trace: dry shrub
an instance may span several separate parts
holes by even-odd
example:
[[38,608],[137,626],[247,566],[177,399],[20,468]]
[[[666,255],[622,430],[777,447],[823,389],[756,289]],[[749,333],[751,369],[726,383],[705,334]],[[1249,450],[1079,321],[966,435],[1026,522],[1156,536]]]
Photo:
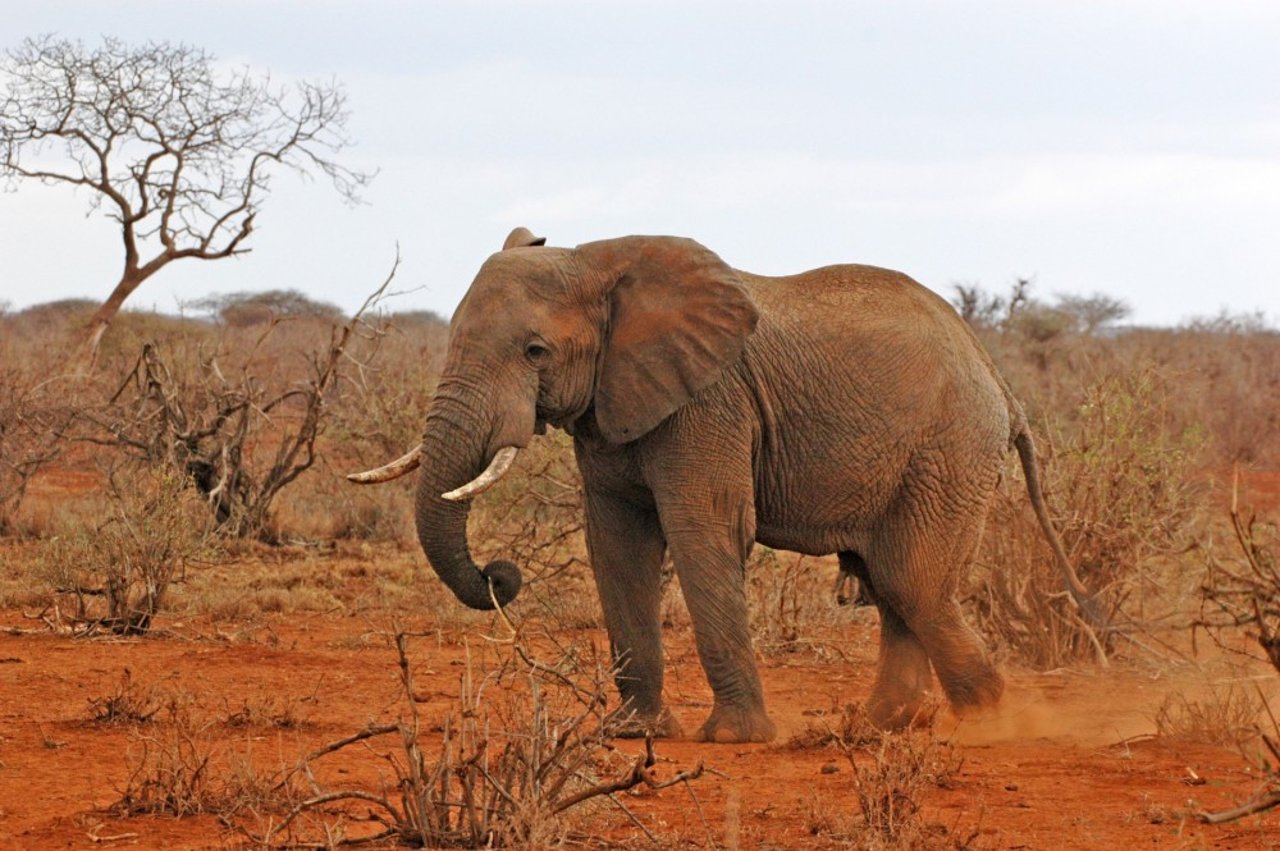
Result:
[[172,696],[166,706],[164,716],[154,730],[136,733],[131,742],[129,758],[131,771],[120,798],[112,808],[120,815],[167,814],[179,817],[218,811],[225,805],[225,795],[214,777],[213,763],[215,748],[210,732],[211,722],[197,720],[190,697]]
[[1161,737],[1221,745],[1238,745],[1258,735],[1258,719],[1265,710],[1265,705],[1255,689],[1250,689],[1239,683],[1230,683],[1224,688],[1216,686],[1201,697],[1191,698],[1181,693],[1170,693],[1162,702],[1155,716],[1157,735]]
[[307,488],[295,488],[282,497],[277,524],[305,537],[410,544],[413,539],[414,477],[370,488],[354,488],[344,478],[351,470],[376,466],[419,443],[447,345],[448,323],[429,313],[402,313],[367,317],[363,334],[351,341],[351,362],[325,401],[328,420],[323,440],[327,457],[322,476],[312,478]]
[[1123,314],[1123,305],[1102,294],[1079,300],[1061,296],[1053,306],[1032,298],[1029,280],[1016,281],[1008,296],[988,293],[975,286],[957,285],[956,307],[979,335],[1020,400],[1042,420],[1068,422],[1085,389],[1103,375],[1119,377],[1153,367],[1176,382],[1175,402],[1167,413],[1172,434],[1198,428],[1206,431],[1209,457],[1220,462],[1244,461],[1276,464],[1280,459],[1280,334],[1258,314],[1224,314],[1191,321],[1177,329],[1106,327]]
[[[105,631],[121,635],[144,634],[151,628],[154,617],[164,608],[171,584],[182,577],[188,563],[211,554],[212,546],[202,505],[179,474],[164,470],[142,469],[125,482],[126,475],[118,470],[107,473],[110,486],[106,517],[92,527],[77,525],[42,544],[37,571],[58,597],[71,605],[56,605],[51,626],[84,634]],[[69,623],[63,622],[63,609],[70,608]]]
[[793,750],[812,750],[835,745],[862,747],[878,743],[884,734],[871,721],[860,703],[854,702],[835,707],[831,712],[819,715],[817,721],[807,724],[805,728],[788,739],[786,747]]
[[746,568],[747,592],[754,647],[765,656],[809,653],[820,659],[846,658],[839,645],[848,639],[841,629],[842,621],[852,609],[838,608],[832,589],[830,559],[821,560],[793,553],[776,551],[764,546],[756,546]]
[[1246,629],[1272,666],[1280,672],[1280,567],[1277,563],[1276,553],[1280,540],[1276,525],[1259,521],[1254,513],[1244,517],[1238,506],[1238,474],[1234,483],[1230,517],[1239,553],[1234,557],[1223,557],[1211,551],[1206,574],[1201,589],[1201,605],[1196,627],[1208,629],[1215,640],[1220,640],[1226,630]]
[[[589,801],[642,785],[657,789],[699,777],[702,766],[659,781],[651,740],[641,756],[629,759],[613,748],[610,741],[623,719],[605,711],[610,671],[578,648],[566,648],[553,664],[534,660],[516,638],[492,670],[480,672],[468,653],[457,705],[439,722],[440,745],[430,742],[416,702],[413,673],[408,654],[409,635],[398,633],[396,640],[405,713],[394,722],[373,725],[314,751],[302,761],[300,772],[313,779],[321,761],[388,736],[399,747],[383,756],[395,776],[393,786],[375,791],[357,788],[326,789],[313,781],[313,795],[301,802],[260,841],[266,845],[291,834],[297,818],[346,802],[358,802],[382,831],[352,841],[392,840],[413,847],[543,847],[564,842],[570,829],[561,814]],[[334,825],[324,825],[325,835],[332,835]]]
[[102,724],[144,724],[150,722],[165,704],[162,696],[154,686],[144,686],[134,682],[130,669],[126,667],[122,672],[121,681],[106,695],[89,699],[90,720]]
[[307,724],[297,700],[290,696],[267,695],[253,698],[243,698],[237,708],[229,710],[224,720],[225,725],[232,728],[241,728],[291,730],[301,729]]
[[[1048,501],[1060,514],[1054,519],[1067,552],[1084,584],[1094,592],[1113,624],[1150,626],[1184,603],[1189,590],[1178,558],[1196,542],[1200,489],[1191,475],[1203,441],[1196,432],[1176,432],[1169,426],[1169,387],[1160,372],[1145,369],[1127,373],[1102,375],[1088,387],[1072,423],[1048,423],[1048,444],[1056,449],[1041,468]],[[999,486],[965,600],[984,633],[1022,662],[1041,668],[1053,668],[1092,657],[1096,651],[1093,635],[1066,595],[1045,539],[1032,513],[1021,476],[1008,475]],[[1098,636],[1114,648],[1115,634]]]
[[[18,510],[34,477],[63,454],[67,444],[59,437],[70,414],[56,381],[50,381],[46,372],[19,357],[17,347],[0,336],[0,537],[20,531],[16,519]],[[0,325],[0,335],[5,332]]]
[[957,847],[968,843],[958,842],[944,825],[926,823],[921,812],[921,800],[932,788],[951,788],[963,760],[950,747],[933,738],[930,733],[885,734],[877,745],[869,748],[869,764],[860,766],[852,750],[845,751],[854,779],[854,791],[868,836],[867,848]]
[[38,563],[38,554],[43,544],[37,541],[10,542],[0,548],[0,609],[24,609],[28,611],[47,609],[54,601],[54,595],[47,585],[34,580],[32,566]]
[[279,525],[306,536],[327,540],[390,543],[406,547],[416,541],[413,522],[414,500],[412,494],[402,486],[387,484],[380,487],[355,490],[338,475],[326,481],[319,481],[310,489],[292,494],[294,498],[282,500],[278,516]]
[[573,454],[572,441],[567,434],[557,431],[534,442],[522,452],[516,467],[493,488],[492,495],[474,509],[473,531],[487,552],[505,553],[529,572],[526,582],[533,584],[585,565],[584,515],[581,480]]
[[[921,803],[933,788],[953,788],[963,760],[951,745],[937,740],[930,730],[911,730],[895,733],[878,730],[856,704],[842,708],[838,729],[827,726],[825,745],[838,747],[850,767],[852,794],[837,800],[857,803],[857,812],[833,809],[830,795],[811,803],[810,832],[870,849],[966,848],[977,835],[959,836],[944,824],[926,822]],[[800,746],[814,746],[807,741]]]
[[[207,501],[218,523],[232,536],[272,536],[270,511],[274,498],[315,462],[315,441],[322,428],[323,400],[334,374],[344,340],[335,333],[328,356],[313,359],[314,375],[306,382],[280,382],[250,369],[253,350],[246,354],[224,349],[183,359],[184,375],[169,367],[175,358],[151,344],[146,344],[137,363],[104,415],[97,416],[120,447],[147,461],[168,464],[181,469]],[[239,365],[219,366],[219,358]]]
[[401,313],[370,318],[367,323],[374,333],[363,341],[358,358],[360,366],[344,375],[331,404],[331,435],[344,449],[344,455],[356,467],[376,466],[401,455],[420,441],[447,347],[448,323],[431,314]]
[[284,771],[262,773],[255,765],[252,740],[233,746],[221,741],[217,734],[218,723],[201,711],[197,701],[188,694],[170,694],[158,718],[132,731],[128,756],[130,771],[125,786],[111,810],[121,816],[151,815],[190,816],[210,813],[227,819],[246,812],[255,815],[286,812],[298,796],[294,775]]
[[1168,360],[1180,369],[1186,383],[1182,401],[1190,410],[1195,420],[1208,428],[1214,439],[1214,446],[1221,461],[1276,463],[1280,460],[1280,334],[1259,315],[1235,315],[1223,312],[1214,317],[1194,320],[1176,332],[1165,332]]
[[473,509],[469,532],[481,562],[497,558],[511,559],[525,571],[524,594],[536,601],[542,614],[563,629],[600,627],[600,608],[587,560],[581,479],[574,460],[571,437],[559,431],[535,441],[522,452],[514,468]]
[[433,314],[415,312],[375,316],[366,321],[370,332],[361,339],[355,366],[344,373],[328,402],[329,424],[326,437],[332,474],[285,503],[292,515],[282,525],[306,529],[299,516],[328,519],[323,536],[341,540],[386,541],[405,545],[413,540],[413,477],[372,488],[354,488],[339,475],[376,466],[402,454],[420,441],[447,347],[448,323]]
[[[1227,637],[1243,629],[1255,642],[1274,669],[1280,672],[1280,574],[1276,557],[1277,535],[1275,524],[1258,522],[1255,514],[1243,515],[1238,505],[1239,481],[1237,468],[1233,481],[1230,521],[1240,553],[1233,559],[1224,559],[1211,551],[1208,570],[1201,588],[1201,610],[1194,627],[1206,629],[1216,642],[1234,650]],[[1270,733],[1261,733],[1260,738],[1268,753],[1256,760],[1263,780],[1255,796],[1238,807],[1216,813],[1200,812],[1201,820],[1210,823],[1228,822],[1280,806],[1280,727],[1259,689],[1256,703],[1248,697],[1220,700],[1207,706],[1193,704],[1181,709],[1176,720],[1225,735],[1236,734],[1238,727],[1257,718],[1260,710],[1266,710],[1272,726]]]
[[223,532],[235,537],[281,538],[271,516],[275,498],[314,465],[320,455],[317,445],[330,417],[327,405],[347,371],[361,370],[377,352],[381,330],[363,317],[380,302],[395,275],[399,257],[386,278],[351,318],[343,321],[331,314],[280,317],[193,335],[144,337],[132,364],[116,373],[114,393],[102,388],[102,401],[81,411],[86,440],[113,447],[141,461],[178,468],[205,498]]

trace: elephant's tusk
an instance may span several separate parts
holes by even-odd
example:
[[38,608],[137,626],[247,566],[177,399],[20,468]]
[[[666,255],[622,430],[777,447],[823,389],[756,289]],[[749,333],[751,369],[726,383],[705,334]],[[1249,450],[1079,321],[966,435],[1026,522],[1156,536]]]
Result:
[[501,449],[497,452],[488,466],[480,475],[470,482],[454,490],[441,494],[444,499],[452,501],[458,501],[470,498],[488,489],[498,481],[508,470],[517,456],[519,451],[517,447],[509,446]]
[[387,482],[412,472],[421,464],[422,447],[419,445],[403,456],[379,468],[359,473],[348,474],[346,478],[350,481],[361,484],[370,484]]

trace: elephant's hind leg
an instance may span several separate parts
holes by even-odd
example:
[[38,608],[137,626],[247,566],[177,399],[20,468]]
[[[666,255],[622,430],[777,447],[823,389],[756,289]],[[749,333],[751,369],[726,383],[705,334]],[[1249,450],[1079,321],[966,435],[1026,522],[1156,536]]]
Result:
[[995,706],[1000,700],[1004,687],[1004,678],[992,662],[981,640],[964,619],[958,603],[953,599],[947,599],[933,618],[917,627],[917,633],[926,647],[952,708],[959,714]]
[[932,679],[929,659],[925,648],[904,621],[891,606],[878,602],[881,621],[881,639],[877,675],[867,707],[868,717],[881,729],[902,729],[918,719],[924,706],[924,697]]
[[955,596],[959,582],[975,550],[982,522],[962,523],[956,522],[945,528],[888,537],[867,564],[873,591],[882,615],[882,639],[879,673],[869,706],[873,720],[891,728],[909,723],[917,712],[929,681],[928,666],[932,665],[953,708],[959,713],[998,704],[1005,684],[979,637],[965,620]]

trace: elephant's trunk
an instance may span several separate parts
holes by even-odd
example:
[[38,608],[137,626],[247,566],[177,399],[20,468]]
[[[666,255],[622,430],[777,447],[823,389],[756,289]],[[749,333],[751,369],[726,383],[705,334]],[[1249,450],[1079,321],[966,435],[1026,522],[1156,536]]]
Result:
[[522,580],[520,570],[508,561],[492,561],[482,571],[472,558],[466,534],[470,500],[452,501],[442,495],[475,480],[490,464],[489,450],[482,437],[488,433],[464,407],[450,402],[446,394],[439,394],[427,421],[422,450],[422,469],[416,500],[416,522],[419,539],[430,565],[463,604],[475,609],[488,610],[493,608],[495,598],[499,606],[505,606],[517,596]]

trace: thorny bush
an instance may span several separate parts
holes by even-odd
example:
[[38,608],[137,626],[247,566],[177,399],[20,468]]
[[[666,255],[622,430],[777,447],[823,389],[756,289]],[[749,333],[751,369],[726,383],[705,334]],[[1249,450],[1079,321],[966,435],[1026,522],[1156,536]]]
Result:
[[327,404],[349,363],[360,363],[349,350],[360,340],[373,341],[364,356],[373,358],[381,331],[363,320],[364,312],[378,303],[393,280],[399,257],[388,276],[350,320],[330,327],[327,343],[304,353],[293,353],[305,363],[303,379],[282,374],[282,364],[263,349],[268,339],[283,323],[272,318],[246,348],[223,337],[215,347],[168,354],[152,342],[145,344],[135,364],[96,421],[111,436],[99,442],[112,442],[146,461],[165,463],[183,470],[208,503],[220,527],[234,537],[280,538],[271,521],[271,507],[278,494],[316,463],[318,439],[327,425]]
[[1207,572],[1201,587],[1201,605],[1196,627],[1208,629],[1217,640],[1227,628],[1246,629],[1272,666],[1280,672],[1280,568],[1276,554],[1280,547],[1280,535],[1275,524],[1261,521],[1251,512],[1246,516],[1238,506],[1239,474],[1236,470],[1229,518],[1239,551],[1232,557],[1210,552]]
[[[1170,615],[1164,608],[1186,598],[1186,571],[1176,569],[1198,535],[1198,506],[1203,494],[1191,475],[1203,442],[1197,432],[1178,433],[1168,424],[1169,388],[1164,377],[1155,369],[1100,376],[1089,386],[1072,422],[1047,422],[1043,444],[1053,448],[1041,471],[1046,494],[1065,548],[1080,577],[1105,608],[1109,622],[1127,629],[1156,624]],[[1063,589],[1049,549],[1031,511],[1021,475],[1005,475],[998,489],[965,599],[985,634],[1021,661],[1040,668],[1058,667],[1095,656],[1095,638],[1114,649],[1118,633],[1094,635]]]
[[168,695],[155,718],[131,730],[128,754],[129,775],[111,811],[121,816],[162,815],[181,817],[205,814],[216,815],[226,823],[242,815],[260,817],[265,814],[285,812],[301,795],[295,776],[287,770],[263,772],[255,764],[253,741],[249,737],[239,743],[229,743],[219,734],[217,721],[204,712],[193,695],[177,692]]

